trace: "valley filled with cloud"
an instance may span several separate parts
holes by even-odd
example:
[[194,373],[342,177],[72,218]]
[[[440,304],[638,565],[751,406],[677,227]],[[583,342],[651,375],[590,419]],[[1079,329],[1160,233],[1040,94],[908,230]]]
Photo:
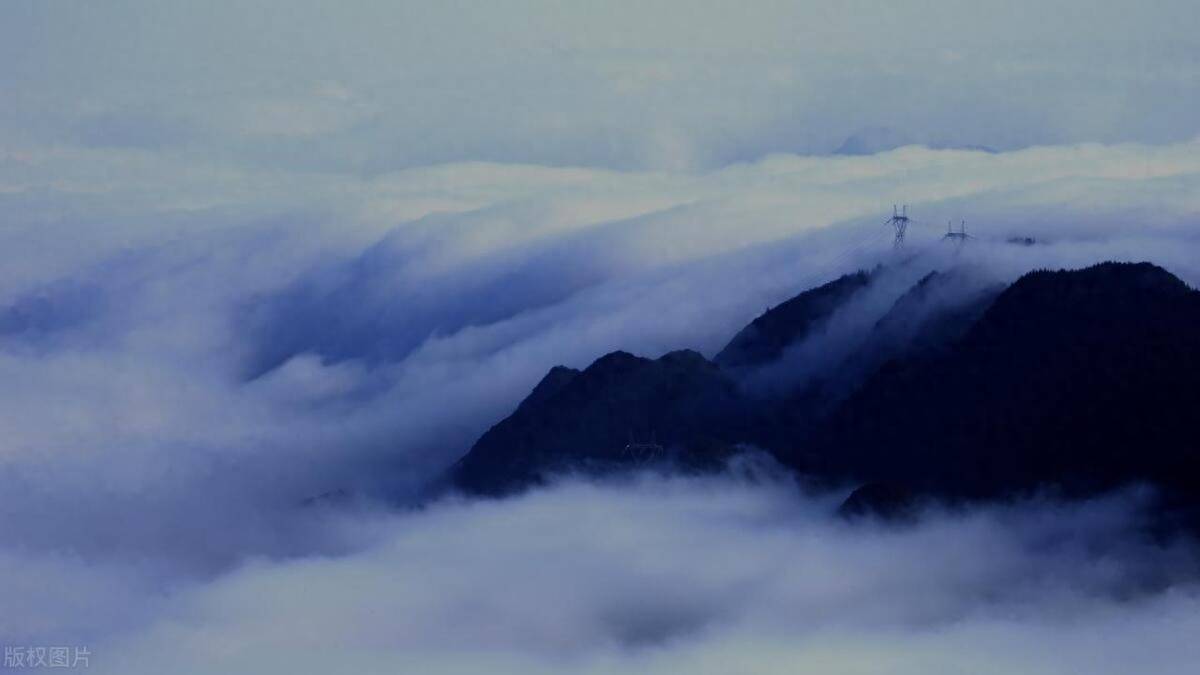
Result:
[[[341,13],[317,3],[248,3],[239,19],[169,4],[16,3],[2,9],[5,104],[0,128],[0,644],[87,646],[97,672],[148,672],[1190,672],[1198,656],[1200,592],[1194,541],[1146,527],[1147,487],[1068,504],[1047,493],[1008,504],[929,508],[918,522],[898,527],[836,517],[850,486],[810,485],[751,449],[721,475],[570,476],[507,499],[476,499],[439,488],[448,469],[556,365],[582,368],[615,349],[653,358],[684,347],[711,357],[762,311],[839,275],[913,258],[750,384],[770,389],[821,375],[821,356],[848,352],[911,284],[933,268],[970,268],[964,290],[1013,281],[1030,270],[1084,267],[1105,260],[1156,262],[1193,287],[1200,285],[1200,149],[1194,117],[1199,69],[1188,3],[1166,3],[1153,11],[1063,2],[1044,25],[994,5],[975,18],[955,3],[910,3],[863,18],[851,8],[810,4],[735,12],[718,3],[690,13],[676,3],[613,11],[534,2],[511,8],[369,4]],[[892,250],[892,205],[907,204],[914,219],[903,254]],[[975,239],[960,249],[941,242],[947,221],[964,222]],[[937,46],[904,50],[885,43],[900,34]],[[833,153],[856,134],[862,154]]]

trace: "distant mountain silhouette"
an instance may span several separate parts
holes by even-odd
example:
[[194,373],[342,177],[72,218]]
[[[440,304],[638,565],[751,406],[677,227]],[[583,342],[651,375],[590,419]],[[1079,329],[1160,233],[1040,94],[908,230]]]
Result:
[[995,154],[997,150],[989,146],[977,144],[960,144],[922,140],[905,131],[891,127],[882,126],[864,128],[845,138],[839,146],[833,150],[833,155],[856,156],[867,156],[889,151],[907,146],[920,145],[931,149],[966,150]]
[[845,139],[832,153],[839,155],[862,156],[875,154],[906,146],[919,144],[918,140],[909,133],[890,127],[870,127],[858,131]]
[[488,430],[455,468],[455,480],[461,487],[480,494],[501,494],[539,481],[547,473],[566,470],[605,471],[646,461],[645,457],[625,451],[630,442],[662,445],[664,458],[699,468],[718,466],[739,439],[747,437],[753,426],[749,406],[737,392],[733,379],[695,351],[675,351],[653,361],[623,352],[609,353],[582,371],[558,367],[551,371],[512,415]]
[[639,464],[623,450],[631,437],[642,441],[653,434],[671,460],[692,468],[714,468],[742,442],[769,449],[782,463],[806,474],[874,485],[846,507],[849,513],[893,510],[911,496],[985,499],[1050,485],[1070,494],[1089,494],[1134,481],[1149,481],[1164,487],[1181,504],[1200,504],[1200,388],[1200,294],[1154,264],[1103,263],[1083,270],[1029,273],[1007,287],[974,286],[952,295],[947,290],[965,286],[961,269],[927,275],[902,295],[872,328],[859,349],[836,368],[841,379],[816,381],[770,399],[748,395],[738,385],[739,372],[768,366],[796,341],[804,339],[873,282],[873,274],[858,272],[805,292],[765,313],[740,332],[711,362],[694,352],[674,352],[654,361],[616,351],[583,371],[555,367],[511,416],[488,431],[453,470],[455,484],[470,492],[503,495],[559,471],[610,471]]

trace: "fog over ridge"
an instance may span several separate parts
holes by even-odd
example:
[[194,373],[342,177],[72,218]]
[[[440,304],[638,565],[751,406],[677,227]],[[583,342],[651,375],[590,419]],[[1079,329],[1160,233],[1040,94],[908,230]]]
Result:
[[[684,661],[719,672],[750,650],[766,659],[880,653],[901,663],[936,664],[956,646],[1012,658],[1006,639],[1028,640],[1031,625],[1083,646],[1079,624],[1145,639],[1159,620],[1186,627],[1194,590],[1173,549],[1143,542],[1124,525],[1134,507],[1119,499],[1048,527],[1069,543],[1094,520],[1120,556],[1027,548],[1027,519],[1015,525],[987,511],[939,517],[913,531],[852,536],[828,517],[832,497],[797,497],[791,486],[674,480],[595,486],[574,482],[507,503],[444,503],[416,512],[332,512],[299,506],[308,497],[344,487],[404,501],[447,467],[557,363],[580,368],[614,348],[649,356],[689,347],[710,356],[757,313],[819,282],[894,259],[884,217],[903,200],[917,219],[908,241],[922,268],[967,267],[986,281],[1008,282],[1029,269],[1084,266],[1104,259],[1153,260],[1194,286],[1200,283],[1195,222],[1200,153],[1187,143],[1168,147],[1083,145],[994,154],[909,148],[864,158],[776,157],[710,172],[677,174],[476,164],[410,170],[378,178],[312,177],[242,169],[186,174],[161,201],[142,194],[173,159],[36,152],[20,160],[38,168],[66,162],[78,172],[71,184],[28,189],[10,165],[0,199],[13,225],[0,287],[0,375],[17,386],[3,393],[3,529],[17,545],[5,549],[3,592],[11,601],[0,634],[8,641],[86,640],[116,673],[177,656],[199,671],[225,657],[229,669],[323,670],[317,654],[275,663],[252,642],[296,649],[305,635],[358,652],[364,670],[389,668],[410,639],[438,643],[422,664],[469,671],[480,666],[447,646],[469,644],[516,670],[672,668]],[[831,599],[812,597],[858,578],[854,574],[804,587],[786,561],[812,569],[822,560],[877,579],[869,547],[909,558],[939,545],[942,537],[969,537],[1018,560],[1016,574],[985,555],[920,582],[952,609],[925,615],[920,597],[896,595],[911,576]],[[628,532],[601,536],[563,562],[571,536],[538,537],[537,523],[586,523],[658,499],[706,515],[671,537],[673,514],[619,520]],[[451,566],[437,586],[464,594],[414,598],[438,557],[476,560],[483,568]],[[550,565],[538,578],[558,580],[552,594],[522,596],[521,556]],[[457,606],[474,603],[508,634],[477,626],[453,643]],[[949,218],[966,218],[977,239],[957,254],[937,243]],[[707,579],[695,551],[722,552],[744,577]],[[365,619],[354,597],[408,627],[341,633]],[[291,607],[319,587],[327,624],[270,626],[287,614],[321,620],[318,606]],[[633,550],[604,550],[629,536],[663,559],[626,566]],[[752,589],[772,578],[795,607],[783,607]],[[670,593],[661,605],[636,601],[647,578]],[[1027,600],[1026,574],[1044,579],[1045,598]],[[798,645],[787,636],[809,624],[826,626]],[[1017,508],[1018,518],[1051,519],[1037,504]],[[374,605],[349,589],[390,588]],[[404,562],[408,543],[423,538],[421,562]],[[848,308],[862,322],[887,306]],[[1010,236],[1036,236],[1035,247],[1003,244]],[[509,576],[487,577],[502,551]],[[1130,598],[1131,577],[1155,581]],[[830,547],[805,564],[818,539]],[[866,656],[841,672],[869,669]],[[1074,665],[1084,651],[1056,655]],[[1020,621],[1005,616],[1026,601]]]
[[[568,473],[508,499],[474,499],[446,488],[446,472],[556,365],[582,369],[617,349],[651,359],[685,348],[711,359],[750,321],[801,292],[858,270],[873,270],[869,285],[776,359],[735,375],[742,390],[766,396],[824,377],[823,404],[851,388],[915,330],[915,319],[1011,283],[1031,270],[1086,267],[1102,261],[1151,261],[1200,289],[1200,7],[1192,0],[779,1],[659,0],[461,2],[269,0],[217,2],[4,0],[0,11],[0,545],[0,646],[8,648],[65,645],[91,650],[89,670],[108,673],[791,673],[1130,673],[1191,673],[1200,659],[1197,542],[1148,517],[1159,496],[1144,484],[1081,502],[1042,492],[988,505],[924,505],[913,523],[841,518],[837,507],[856,485],[815,484],[748,446],[711,476],[643,470],[603,479]],[[885,219],[903,204],[914,220],[899,252]],[[942,241],[947,221],[964,222],[973,238],[960,248]],[[941,282],[926,295],[909,292],[933,271]]]

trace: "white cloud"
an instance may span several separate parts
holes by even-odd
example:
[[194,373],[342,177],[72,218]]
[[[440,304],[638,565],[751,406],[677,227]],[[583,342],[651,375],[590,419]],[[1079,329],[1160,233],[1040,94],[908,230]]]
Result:
[[[1039,504],[938,515],[913,530],[852,529],[829,518],[833,496],[800,496],[787,480],[656,480],[594,486],[573,481],[505,503],[444,501],[418,512],[393,512],[355,501],[336,509],[303,507],[306,498],[346,488],[407,503],[557,363],[580,367],[614,348],[651,356],[686,346],[711,354],[757,313],[812,285],[892,256],[884,218],[894,202],[912,205],[910,249],[929,267],[946,261],[937,244],[945,220],[965,218],[977,239],[958,256],[990,280],[1009,280],[1032,268],[1148,258],[1199,284],[1200,153],[1196,141],[1195,2],[947,3],[702,2],[438,4],[373,0],[339,8],[309,0],[253,0],[234,7],[124,0],[105,3],[0,2],[0,231],[0,533],[0,644],[90,644],[98,671],[229,672],[732,671],[939,672],[990,664],[999,672],[1142,671],[1150,649],[1160,672],[1185,672],[1194,661],[1195,575],[1180,574],[1189,547],[1156,548],[1129,531],[1130,499],[1065,508]],[[853,134],[885,127],[917,143],[998,147],[1000,154],[909,147],[869,157],[819,157]],[[838,339],[849,345],[896,289],[847,310],[830,333],[796,349],[791,378]],[[999,245],[1011,235],[1039,237],[1039,247]]]
[[538,0],[475,6],[373,1],[331,12],[322,2],[257,0],[230,10],[207,4],[181,7],[137,0],[84,9],[58,3],[7,3],[0,11],[0,55],[10,66],[0,77],[5,90],[20,90],[0,117],[0,136],[205,155],[285,168],[370,172],[466,160],[626,168],[712,168],[777,152],[829,152],[861,130],[891,126],[925,143],[981,145],[1008,149],[1036,144],[1099,141],[1175,142],[1195,135],[1197,48],[1188,28],[1197,19],[1195,4],[1184,0],[1153,3],[1115,2],[954,2],[841,3],[760,1],[743,8],[715,2],[564,4]]
[[[282,598],[256,606],[239,593],[288,593],[298,578],[333,613],[309,618],[337,644],[340,612],[427,612],[443,623],[405,624],[404,635],[432,638],[454,618],[453,595],[417,597],[351,593],[355,578],[373,590],[409,530],[465,528],[458,549],[427,539],[419,549],[430,574],[445,574],[458,556],[495,547],[469,528],[520,529],[525,507],[572,495],[563,511],[585,520],[651,493],[576,486],[507,505],[444,505],[425,515],[328,519],[298,505],[307,497],[349,486],[405,497],[417,491],[517,403],[551,365],[582,366],[614,348],[652,356],[686,346],[711,354],[762,309],[834,276],[890,257],[890,233],[881,222],[895,201],[912,204],[911,251],[936,250],[944,219],[964,217],[978,239],[961,254],[996,279],[1010,279],[1033,267],[1086,264],[1107,258],[1155,260],[1194,284],[1200,281],[1195,230],[1200,162],[1195,144],[1045,147],[1000,154],[908,148],[872,157],[818,158],[781,155],[707,172],[625,171],[479,163],[426,167],[367,177],[262,168],[150,152],[25,146],[0,168],[8,232],[0,281],[0,375],[12,385],[0,392],[0,455],[6,488],[0,496],[0,528],[9,536],[1,592],[29,622],[4,625],[21,642],[86,639],[144,664],[182,649],[202,672],[210,658],[240,659],[233,670],[273,656],[243,649],[240,634],[291,626],[306,611]],[[672,587],[651,567],[632,576],[596,577],[636,596],[641,584],[663,584],[671,602],[609,606],[591,595],[577,598],[580,609],[519,606],[511,595],[480,609],[483,617],[524,617],[506,626],[463,624],[493,658],[516,669],[593,668],[650,668],[689,663],[729,664],[751,650],[765,658],[795,659],[794,621],[777,605],[726,604],[745,577],[720,575],[729,561],[709,577],[685,575]],[[814,629],[804,659],[897,646],[893,656],[919,664],[939,649],[989,649],[1027,630],[1005,616],[913,634],[909,613],[875,624],[888,611],[855,594],[861,613]],[[1131,634],[1190,605],[1169,593],[1085,615],[1106,631],[1127,623]],[[853,567],[853,551],[888,540],[883,534],[859,544],[822,525],[836,543],[817,557],[871,582],[876,570]],[[369,670],[396,665],[390,634],[368,644],[345,642]],[[501,578],[458,567],[475,581],[520,589],[521,550],[512,548]],[[630,647],[620,634],[680,630],[668,651]],[[685,487],[765,501],[785,510],[817,507],[787,501],[775,487],[756,499],[741,487]],[[479,663],[446,647],[423,652],[410,656],[469,671]],[[615,552],[585,548],[571,568],[621,568]],[[65,591],[42,602],[16,590],[44,577]],[[79,597],[120,609],[107,624],[80,609]],[[1090,596],[1060,574],[1047,583],[1076,603]],[[538,577],[571,598],[570,573],[548,569]],[[996,243],[1012,235],[1035,235],[1047,244],[1017,248]],[[784,586],[806,603],[830,602],[801,587]],[[895,611],[918,612],[920,597],[902,596]],[[768,562],[752,558],[746,576],[769,575]],[[745,545],[767,548],[786,528]],[[1067,619],[1045,629],[1077,637]],[[529,640],[553,645],[550,662]],[[539,557],[566,555],[551,541]],[[1027,620],[1053,622],[1036,607]],[[354,602],[329,597],[345,586]]]
[[827,672],[947,672],[983,666],[991,672],[1121,672],[1145,662],[1144,639],[1154,641],[1156,672],[1187,672],[1196,653],[1186,636],[1196,628],[1197,589],[1189,579],[1192,550],[1183,546],[1159,547],[1137,539],[1136,496],[1068,507],[1047,503],[932,514],[916,527],[895,529],[869,523],[849,525],[832,516],[836,495],[805,495],[791,482],[761,469],[748,478],[665,480],[651,475],[631,483],[599,485],[571,482],[503,502],[443,502],[414,513],[374,520],[367,548],[350,556],[250,564],[210,584],[176,595],[158,620],[132,638],[94,648],[101,672],[135,673],[167,666],[178,672],[325,672],[335,652],[343,671],[532,672],[793,672],[812,668]]

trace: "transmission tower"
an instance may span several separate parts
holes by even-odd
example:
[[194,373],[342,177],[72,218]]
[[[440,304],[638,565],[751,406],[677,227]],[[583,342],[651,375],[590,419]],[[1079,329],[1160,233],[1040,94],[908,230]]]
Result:
[[965,227],[965,221],[960,221],[960,227],[956,232],[953,228],[952,223],[948,221],[947,226],[947,233],[942,239],[960,245],[964,244],[967,240],[971,238],[966,232]]
[[895,232],[894,247],[898,249],[903,247],[905,235],[910,220],[907,214],[907,205],[900,207],[893,205],[893,216],[884,223],[894,227]]

